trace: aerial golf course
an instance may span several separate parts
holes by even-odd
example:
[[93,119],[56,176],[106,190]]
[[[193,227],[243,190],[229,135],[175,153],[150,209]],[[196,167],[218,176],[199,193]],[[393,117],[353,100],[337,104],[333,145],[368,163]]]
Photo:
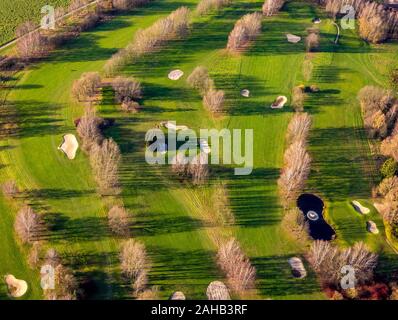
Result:
[[[3,115],[15,119],[16,127],[0,137],[0,184],[14,179],[21,191],[13,201],[0,194],[0,275],[12,274],[28,283],[29,289],[22,299],[43,299],[39,271],[29,267],[27,261],[28,247],[16,238],[13,225],[20,206],[27,204],[40,214],[49,227],[41,236],[45,248],[55,248],[80,281],[91,280],[89,299],[131,299],[131,288],[121,276],[119,258],[120,247],[124,240],[111,234],[107,224],[107,213],[112,203],[121,202],[132,215],[131,236],[145,245],[151,266],[148,276],[148,285],[157,286],[160,299],[168,299],[173,292],[182,291],[188,299],[206,299],[206,289],[211,281],[226,279],[216,262],[217,246],[222,239],[235,237],[256,270],[255,288],[239,298],[256,299],[326,299],[315,273],[304,258],[308,248],[289,234],[281,225],[284,210],[278,198],[278,181],[286,147],[286,129],[295,111],[290,106],[292,87],[317,85],[319,91],[308,93],[303,110],[313,117],[308,140],[308,151],[312,158],[311,170],[304,191],[315,194],[325,202],[324,217],[337,234],[333,242],[344,248],[361,240],[380,257],[375,273],[383,278],[398,268],[398,256],[386,235],[382,217],[373,206],[372,188],[380,179],[372,147],[364,129],[360,105],[357,98],[358,91],[366,85],[387,86],[387,68],[398,59],[398,43],[391,42],[375,45],[367,43],[359,37],[356,30],[342,30],[336,45],[336,27],[322,8],[306,1],[287,1],[278,14],[263,18],[261,32],[243,52],[233,54],[226,49],[229,34],[237,20],[245,14],[261,10],[263,1],[238,1],[209,14],[191,17],[190,33],[182,39],[170,41],[160,50],[125,65],[118,74],[140,80],[143,90],[140,112],[125,114],[117,106],[112,88],[104,84],[96,102],[97,116],[115,119],[114,125],[104,130],[104,137],[113,139],[120,147],[121,157],[119,176],[121,193],[116,196],[101,196],[97,191],[88,156],[80,150],[72,161],[58,149],[65,134],[76,132],[75,120],[83,116],[84,107],[70,96],[73,84],[84,72],[100,72],[104,83],[109,82],[103,68],[107,60],[131,41],[137,30],[145,28],[182,6],[195,10],[198,0],[155,0],[126,13],[120,13],[59,47],[45,58],[14,74],[7,87],[0,87],[0,102]],[[151,166],[145,162],[145,133],[161,123],[170,120],[196,130],[203,128],[254,129],[254,168],[250,176],[235,176],[230,165],[211,165],[208,183],[197,186],[175,179],[167,166]],[[198,66],[206,67],[217,88],[226,92],[226,111],[216,117],[204,108],[200,94],[188,86],[185,78]],[[235,223],[225,225],[213,222],[212,193],[223,182],[229,193],[229,203]],[[307,53],[304,42],[290,43],[286,38],[287,32],[305,38],[307,28],[312,28],[314,17],[319,17],[320,44],[316,52]],[[288,259],[294,256],[301,257],[308,272],[307,278],[299,279],[292,277]],[[311,79],[305,80],[302,67],[307,54],[314,65]],[[371,210],[366,217],[356,212],[351,203],[356,199]],[[277,96],[287,96],[287,102],[281,110],[269,107]],[[368,233],[365,225],[369,217],[378,225],[379,234]],[[177,82],[168,78],[169,71],[180,69],[185,73]],[[9,299],[5,283],[0,281],[0,299]],[[242,97],[241,89],[250,89],[250,97]]]

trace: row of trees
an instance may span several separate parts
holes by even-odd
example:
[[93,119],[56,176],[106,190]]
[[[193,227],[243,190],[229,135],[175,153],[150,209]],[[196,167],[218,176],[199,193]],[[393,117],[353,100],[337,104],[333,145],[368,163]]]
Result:
[[355,272],[355,285],[365,284],[372,281],[374,270],[377,265],[378,259],[378,255],[371,252],[363,242],[357,242],[351,247],[341,249],[327,241],[318,240],[313,242],[308,253],[308,260],[313,268],[317,273],[320,278],[325,285],[341,288],[340,283],[343,276],[342,270],[343,266],[351,266]]
[[246,291],[254,288],[254,285],[256,277],[256,269],[252,266],[250,261],[244,253],[240,247],[238,242],[233,237],[230,240],[220,245],[217,256],[217,262],[221,269],[226,275],[227,281],[230,287],[234,292],[238,294],[242,294]]
[[201,0],[198,4],[196,8],[196,13],[200,15],[202,15],[206,14],[211,11],[215,10],[219,10],[223,7],[230,5],[232,1],[230,0]]
[[385,138],[393,132],[398,130],[394,130],[398,114],[398,102],[391,91],[375,86],[366,86],[359,91],[358,96],[364,117],[364,124],[371,138]]
[[261,30],[262,15],[258,12],[253,13],[245,15],[235,23],[234,29],[230,33],[228,38],[227,49],[233,51],[238,51],[242,49],[251,41],[257,37]]
[[286,150],[284,156],[284,162],[280,177],[278,180],[278,187],[281,201],[286,208],[295,200],[304,187],[310,171],[311,158],[306,149],[307,145],[308,134],[311,124],[311,117],[306,113],[295,113],[295,114],[289,124],[287,132],[287,140],[290,145]]
[[359,23],[359,32],[362,38],[368,41],[376,43],[382,42],[390,38],[398,38],[398,12],[390,9],[381,3],[369,0],[348,0],[343,2],[339,0],[327,0],[322,1],[325,5],[328,12],[335,17],[339,15],[343,6],[350,5],[355,9],[356,18],[357,16]]
[[105,72],[109,75],[113,74],[121,68],[128,62],[158,50],[169,41],[181,38],[188,34],[190,23],[190,10],[186,7],[180,7],[168,16],[157,21],[148,28],[137,31],[133,41],[125,48],[119,51],[108,60],[104,68]]
[[216,90],[214,82],[210,77],[208,71],[205,67],[201,66],[197,66],[193,71],[187,78],[187,82],[189,86],[199,91],[202,97],[204,107],[214,114],[220,113],[224,111],[225,103],[225,94],[223,90]]

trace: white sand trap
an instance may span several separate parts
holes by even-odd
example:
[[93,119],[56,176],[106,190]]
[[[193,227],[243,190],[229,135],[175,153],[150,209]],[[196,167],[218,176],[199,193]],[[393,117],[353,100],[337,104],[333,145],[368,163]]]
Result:
[[291,267],[293,276],[297,278],[302,278],[306,277],[307,273],[305,268],[303,264],[301,259],[297,257],[293,257],[289,259],[288,262]]
[[301,37],[299,36],[298,36],[291,34],[286,34],[286,35],[288,42],[293,43],[299,43],[297,42],[301,41]]
[[248,98],[250,95],[250,91],[248,89],[245,89],[241,90],[241,95],[244,97]]
[[379,232],[379,231],[375,222],[370,220],[368,221],[367,222],[367,229],[370,233],[374,234],[378,234]]
[[171,300],[186,300],[186,298],[183,292],[179,291],[174,292],[171,296],[170,299]]
[[279,109],[284,107],[283,106],[286,104],[287,100],[287,97],[285,96],[278,96],[276,100],[272,103],[271,108],[275,109]]
[[178,70],[174,70],[169,73],[168,76],[169,79],[175,81],[180,79],[184,74],[184,72],[180,70],[176,69]]
[[9,292],[12,297],[17,298],[21,297],[27,292],[28,288],[27,282],[26,281],[15,278],[16,277],[10,274],[5,276],[5,281],[7,285],[8,289]]
[[62,151],[66,154],[69,159],[74,159],[79,146],[78,142],[76,138],[73,134],[67,134],[63,136],[63,140],[62,144],[57,148]]
[[358,201],[354,200],[353,202],[352,200],[352,204],[355,210],[361,214],[368,214],[370,211],[370,209],[361,205]]
[[209,154],[211,152],[211,148],[210,148],[207,140],[203,139],[199,139],[199,143],[201,151],[202,151],[207,154]]
[[165,122],[161,124],[165,125],[163,126],[171,130],[177,131],[180,130],[185,130],[190,129],[186,126],[184,125],[178,126],[174,124],[176,123],[170,122]]
[[227,286],[222,282],[220,281],[214,281],[209,284],[209,285],[207,289],[206,294],[209,300],[231,300]]

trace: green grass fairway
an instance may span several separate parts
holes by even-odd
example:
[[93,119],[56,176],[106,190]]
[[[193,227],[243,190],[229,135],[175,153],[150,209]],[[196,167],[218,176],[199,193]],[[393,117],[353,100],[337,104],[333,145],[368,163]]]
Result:
[[[304,109],[314,117],[309,143],[313,164],[307,190],[321,196],[327,205],[326,216],[338,233],[336,242],[343,246],[362,240],[381,254],[380,272],[387,274],[397,263],[397,257],[386,243],[382,220],[369,201],[372,184],[379,179],[362,125],[360,109],[356,96],[359,89],[366,84],[386,84],[383,66],[397,58],[397,44],[389,44],[372,47],[360,40],[355,32],[343,30],[340,45],[333,45],[334,27],[320,9],[301,1],[290,1],[277,16],[263,19],[262,33],[245,53],[231,56],[224,49],[235,22],[246,13],[261,10],[262,0],[239,1],[215,14],[193,19],[192,32],[187,38],[170,43],[162,50],[125,67],[123,73],[141,80],[144,89],[143,110],[137,114],[123,114],[115,104],[111,90],[104,88],[103,101],[97,108],[102,116],[116,118],[116,125],[106,131],[106,135],[114,138],[121,148],[123,158],[120,173],[123,190],[122,197],[125,205],[134,215],[133,236],[146,244],[152,264],[149,280],[150,284],[159,286],[161,297],[168,298],[173,291],[182,290],[189,299],[206,299],[205,292],[208,282],[223,278],[215,262],[216,237],[236,236],[257,269],[257,292],[250,298],[296,299],[325,299],[313,272],[305,279],[293,279],[287,260],[294,255],[302,256],[305,250],[281,230],[280,223],[283,213],[278,201],[276,182],[279,176],[285,144],[285,132],[293,111],[289,106],[277,111],[268,108],[277,95],[285,95],[290,99],[292,87],[303,83],[302,68],[305,52],[304,43],[290,44],[284,34],[291,33],[304,37],[313,17],[321,16],[322,47],[314,58],[314,77],[308,84],[317,84],[322,91],[309,96]],[[121,15],[74,40],[41,63],[21,74],[14,89],[8,93],[8,108],[17,114],[19,127],[15,134],[0,141],[0,180],[15,179],[26,191],[20,202],[27,201],[54,225],[45,240],[59,250],[78,275],[94,279],[98,288],[92,298],[107,299],[130,299],[130,289],[121,280],[118,259],[119,241],[108,232],[106,216],[109,200],[97,194],[87,158],[80,150],[76,159],[70,162],[57,148],[64,133],[75,133],[73,121],[83,113],[83,107],[73,102],[70,96],[71,84],[84,72],[101,71],[107,59],[131,40],[137,29],[146,27],[184,4],[194,9],[198,1],[155,0],[146,6],[126,15]],[[145,162],[145,133],[161,121],[174,120],[193,129],[210,128],[254,129],[254,170],[250,176],[234,176],[231,166],[215,166],[208,186],[196,187],[180,183],[170,175],[169,167],[152,167]],[[28,281],[31,288],[27,298],[41,299],[38,275],[25,265],[26,248],[15,242],[12,227],[17,207],[0,197],[0,233],[6,237],[0,246],[0,275],[12,273]],[[200,96],[185,83],[187,77],[197,65],[207,66],[219,89],[225,90],[228,100],[228,114],[220,119],[213,119],[203,108]],[[206,223],[205,211],[211,205],[210,196],[215,184],[219,179],[227,182],[236,223],[233,227],[215,227]],[[365,227],[366,220],[352,209],[350,202],[356,198],[372,208],[371,216],[382,232],[376,236],[368,234]],[[168,72],[178,68],[186,73],[181,80],[173,82],[167,79]],[[251,98],[240,97],[240,89],[250,88]],[[0,286],[0,298],[7,298],[4,286]]]

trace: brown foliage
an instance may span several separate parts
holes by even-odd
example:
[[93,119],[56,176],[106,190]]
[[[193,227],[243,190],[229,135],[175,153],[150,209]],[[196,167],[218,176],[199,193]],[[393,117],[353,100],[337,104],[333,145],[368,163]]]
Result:
[[83,116],[80,120],[77,127],[77,132],[82,141],[81,147],[84,152],[89,153],[92,148],[97,145],[101,142],[103,138],[98,126],[98,119],[96,116],[95,110],[93,108],[87,107]]
[[224,183],[220,183],[216,185],[212,199],[216,215],[217,220],[223,225],[230,225],[234,224],[235,220],[233,213],[230,206],[229,199],[229,193],[227,187]]
[[20,209],[17,215],[14,226],[16,233],[21,241],[25,243],[29,242],[33,242],[39,236],[41,223],[40,218],[33,210],[30,206],[25,206]]
[[55,268],[54,276],[55,284],[54,289],[46,289],[44,293],[47,300],[77,300],[78,281],[73,274],[72,270],[66,267],[59,263]]
[[115,92],[115,97],[117,102],[120,103],[128,102],[136,100],[142,98],[142,91],[140,82],[133,78],[130,78],[118,77],[113,81],[112,86]]
[[263,14],[267,16],[271,16],[279,12],[283,6],[285,2],[285,0],[265,0],[264,5],[263,3],[262,10]]
[[125,237],[129,235],[130,231],[129,229],[130,225],[129,219],[129,215],[125,208],[117,205],[115,205],[109,210],[108,215],[108,223],[110,228],[114,234]]
[[205,67],[201,66],[197,66],[193,71],[188,77],[187,80],[188,85],[196,89],[203,95],[210,90],[214,88],[214,83],[212,79],[210,77],[208,71]]
[[23,23],[17,27],[16,32],[16,37],[20,38],[16,46],[18,56],[24,59],[28,59],[41,57],[46,51],[44,38],[41,35],[39,30],[36,30],[36,26],[33,22],[30,21]]
[[149,263],[145,247],[142,243],[133,239],[130,239],[123,244],[122,249],[120,255],[121,267],[123,275],[131,281],[135,294],[142,292],[145,288],[147,284],[147,276],[149,267]]
[[303,62],[302,70],[303,76],[306,81],[308,81],[312,78],[313,68],[313,64],[311,60],[307,59]]
[[227,6],[231,4],[231,0],[201,0],[198,4],[196,8],[196,13],[198,13],[199,15],[203,15],[213,10],[220,10],[222,7]]
[[302,142],[306,142],[308,137],[309,131],[312,123],[312,119],[310,115],[307,113],[296,113],[294,115],[289,123],[287,130],[287,142],[290,144],[301,141]]
[[319,32],[311,30],[310,30],[305,40],[305,42],[306,48],[308,52],[314,51],[319,47],[320,41],[320,37]]
[[40,256],[42,248],[42,244],[38,241],[35,241],[29,251],[28,259],[28,263],[29,265],[32,269],[37,267],[40,261]]
[[294,111],[302,112],[304,109],[304,101],[306,97],[306,95],[304,91],[306,89],[302,86],[297,86],[293,88],[292,93],[292,107],[296,110]]
[[217,257],[217,261],[220,267],[226,275],[228,282],[229,286],[237,293],[242,293],[245,291],[254,287],[254,285],[256,274],[256,270],[251,264],[249,260],[241,249],[237,241],[233,238],[221,245],[218,251]]
[[296,241],[306,242],[306,241],[310,240],[309,233],[309,223],[305,220],[304,215],[298,208],[292,208],[288,210],[284,214],[281,225],[283,229],[287,230],[287,234],[292,235]]

